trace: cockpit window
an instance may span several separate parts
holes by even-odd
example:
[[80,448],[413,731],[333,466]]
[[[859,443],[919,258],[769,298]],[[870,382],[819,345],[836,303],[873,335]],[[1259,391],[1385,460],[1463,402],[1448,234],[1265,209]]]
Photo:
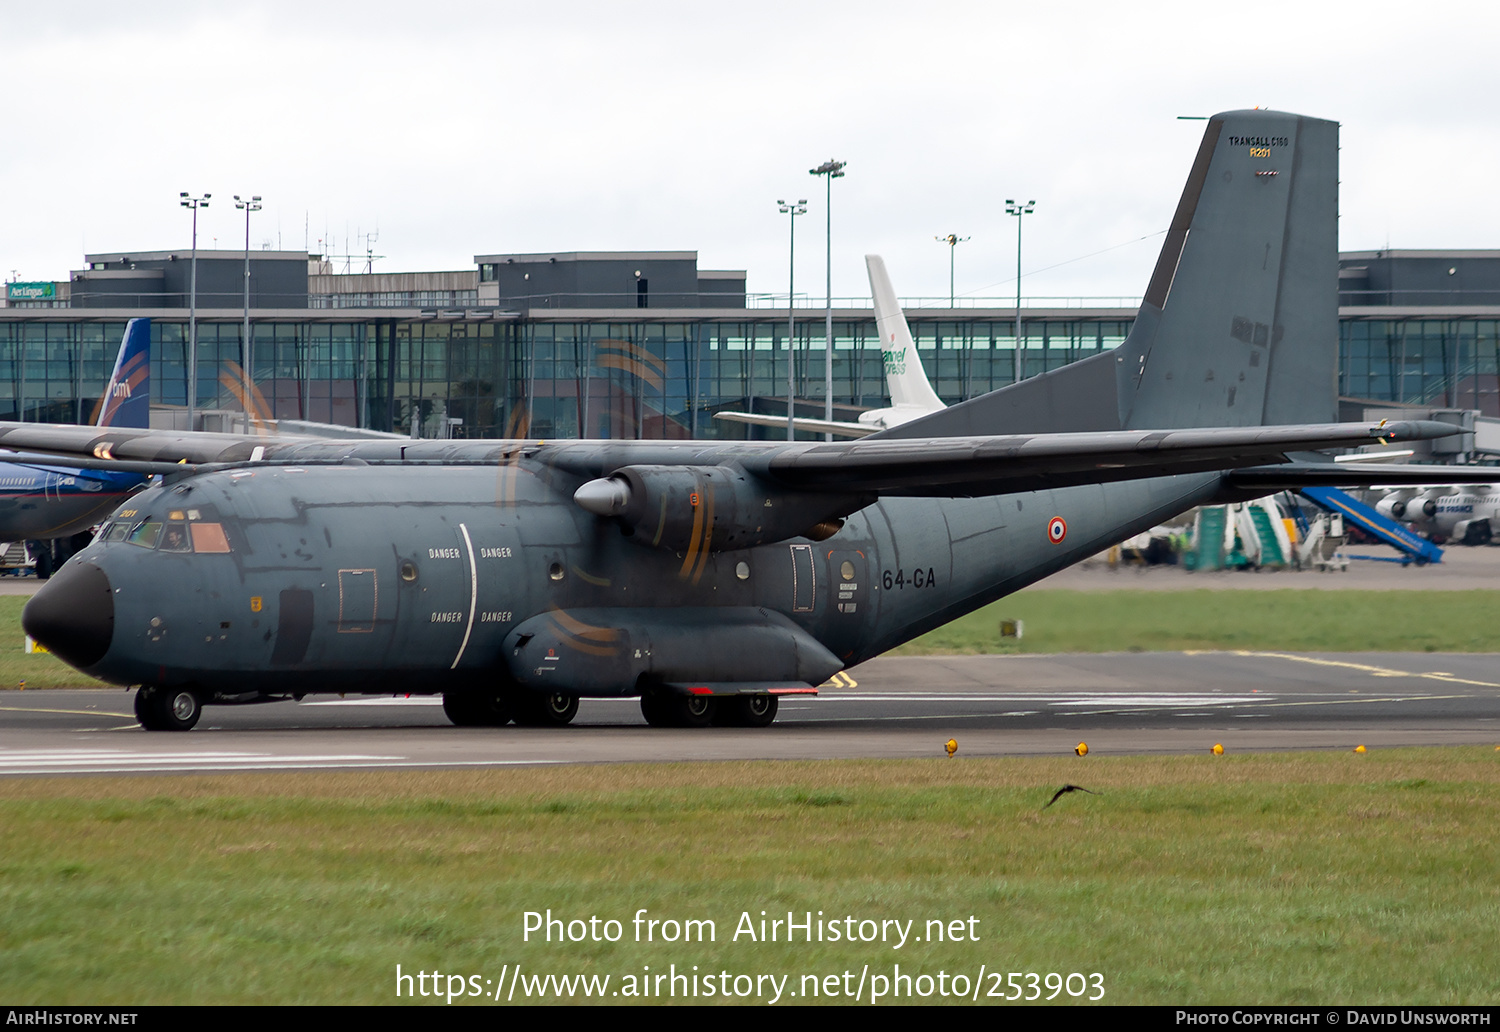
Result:
[[222,525],[218,523],[191,523],[190,528],[193,549],[199,553],[229,553],[231,549]]
[[160,535],[162,524],[155,521],[148,521],[141,524],[127,539],[128,543],[147,548],[154,548]]
[[132,524],[126,521],[116,521],[105,527],[97,539],[108,542],[125,541],[130,544],[174,553],[227,554],[233,551],[222,523],[212,522],[174,522],[146,521],[131,530]]
[[160,540],[160,550],[167,552],[191,552],[192,548],[186,524],[180,523],[170,523],[165,527]]

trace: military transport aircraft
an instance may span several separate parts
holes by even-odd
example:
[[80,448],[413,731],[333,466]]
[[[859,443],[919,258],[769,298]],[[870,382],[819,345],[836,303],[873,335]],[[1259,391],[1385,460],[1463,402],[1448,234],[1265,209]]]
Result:
[[[792,421],[795,430],[858,438],[900,425],[945,407],[927,378],[905,317],[899,305],[882,258],[876,255],[866,255],[866,262],[882,352],[882,358],[892,406],[860,412],[856,422],[794,417]],[[728,411],[716,413],[714,419],[785,429],[787,418],[763,414]]]
[[1203,502],[1249,498],[1306,484],[1435,482],[1431,469],[1295,460],[1294,453],[1448,435],[1449,425],[1335,423],[1337,123],[1256,109],[1211,118],[1131,333],[1120,347],[854,442],[574,441],[277,441],[215,435],[0,424],[0,447],[163,477],[127,503],[25,608],[25,631],[79,670],[120,685],[139,685],[135,711],[148,729],[190,729],[206,704],[251,703],[321,692],[440,694],[455,724],[567,724],[583,696],[637,696],[652,725],[770,725],[782,694],[809,691],[832,675]]
[[[0,541],[11,541],[64,538],[89,529],[120,504],[123,498],[141,486],[146,478],[140,474],[100,469],[87,470],[49,463],[0,462]],[[150,319],[141,318],[128,321],[112,374],[97,408],[96,426],[146,428],[149,424]]]

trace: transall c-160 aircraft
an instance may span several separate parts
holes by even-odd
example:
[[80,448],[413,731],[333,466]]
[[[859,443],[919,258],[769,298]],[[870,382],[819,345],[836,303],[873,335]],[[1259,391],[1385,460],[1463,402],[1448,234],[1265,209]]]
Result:
[[295,441],[101,428],[0,424],[0,447],[163,478],[128,502],[25,608],[25,631],[75,668],[114,684],[139,685],[135,711],[147,729],[191,729],[203,707],[329,693],[438,693],[457,725],[567,724],[582,697],[637,696],[651,725],[770,725],[783,693],[808,693],[831,676],[1203,502],[1240,500],[1303,485],[1453,481],[1454,472],[1294,460],[1294,453],[1448,435],[1444,423],[1335,423],[1337,124],[1258,109],[1211,118],[1130,336],[1118,348],[852,442],[800,443],[613,441]]

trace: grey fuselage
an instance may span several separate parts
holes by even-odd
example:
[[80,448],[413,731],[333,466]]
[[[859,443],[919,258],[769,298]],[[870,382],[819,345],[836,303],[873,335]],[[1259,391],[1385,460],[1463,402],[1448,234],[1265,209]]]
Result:
[[[798,667],[774,667],[773,675],[815,682],[1039,579],[1214,495],[1221,476],[1211,473],[971,499],[888,498],[856,512],[827,540],[794,539],[735,551],[676,552],[624,534],[614,521],[582,510],[571,498],[582,479],[523,462],[512,466],[385,469],[373,466],[254,467],[197,475],[137,494],[59,575],[104,577],[112,610],[99,655],[63,656],[93,676],[118,684],[194,685],[212,700],[321,692],[442,692],[518,681],[527,687],[583,695],[631,695],[643,690],[642,675],[721,682],[754,680],[757,661],[715,644],[718,622],[749,621],[795,650],[809,635],[828,655],[809,645]],[[570,678],[567,654],[550,667],[532,660],[527,629],[543,619],[586,628],[574,641],[595,672]],[[164,551],[167,533],[195,524],[196,552]],[[598,629],[611,624],[625,631],[598,655]],[[701,631],[667,641],[672,624]],[[631,631],[636,618],[658,623]]]

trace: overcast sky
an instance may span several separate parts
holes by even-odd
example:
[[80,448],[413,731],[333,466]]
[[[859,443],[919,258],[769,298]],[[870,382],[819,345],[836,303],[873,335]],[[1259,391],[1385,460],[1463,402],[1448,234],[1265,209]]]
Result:
[[1481,3],[1110,3],[999,4],[950,0],[715,4],[711,0],[523,3],[300,2],[8,4],[0,31],[0,81],[8,116],[0,152],[0,276],[25,280],[64,279],[86,253],[188,247],[191,216],[176,204],[179,191],[214,194],[199,220],[200,247],[242,248],[245,224],[230,195],[261,193],[266,207],[252,220],[251,246],[362,254],[373,231],[377,272],[466,268],[483,252],[696,249],[703,269],[748,269],[751,292],[787,291],[788,221],[774,201],[808,197],[810,212],[797,223],[797,292],[822,295],[824,278],[824,184],[806,171],[832,156],[848,162],[847,176],[833,184],[834,294],[868,295],[862,254],[884,254],[899,295],[947,295],[948,249],[933,237],[956,232],[958,293],[1002,297],[1015,292],[1016,220],[1004,214],[1004,198],[1037,199],[1025,233],[1026,295],[1140,296],[1204,126],[1178,117],[1260,105],[1341,121],[1341,249],[1500,247],[1495,6]]

